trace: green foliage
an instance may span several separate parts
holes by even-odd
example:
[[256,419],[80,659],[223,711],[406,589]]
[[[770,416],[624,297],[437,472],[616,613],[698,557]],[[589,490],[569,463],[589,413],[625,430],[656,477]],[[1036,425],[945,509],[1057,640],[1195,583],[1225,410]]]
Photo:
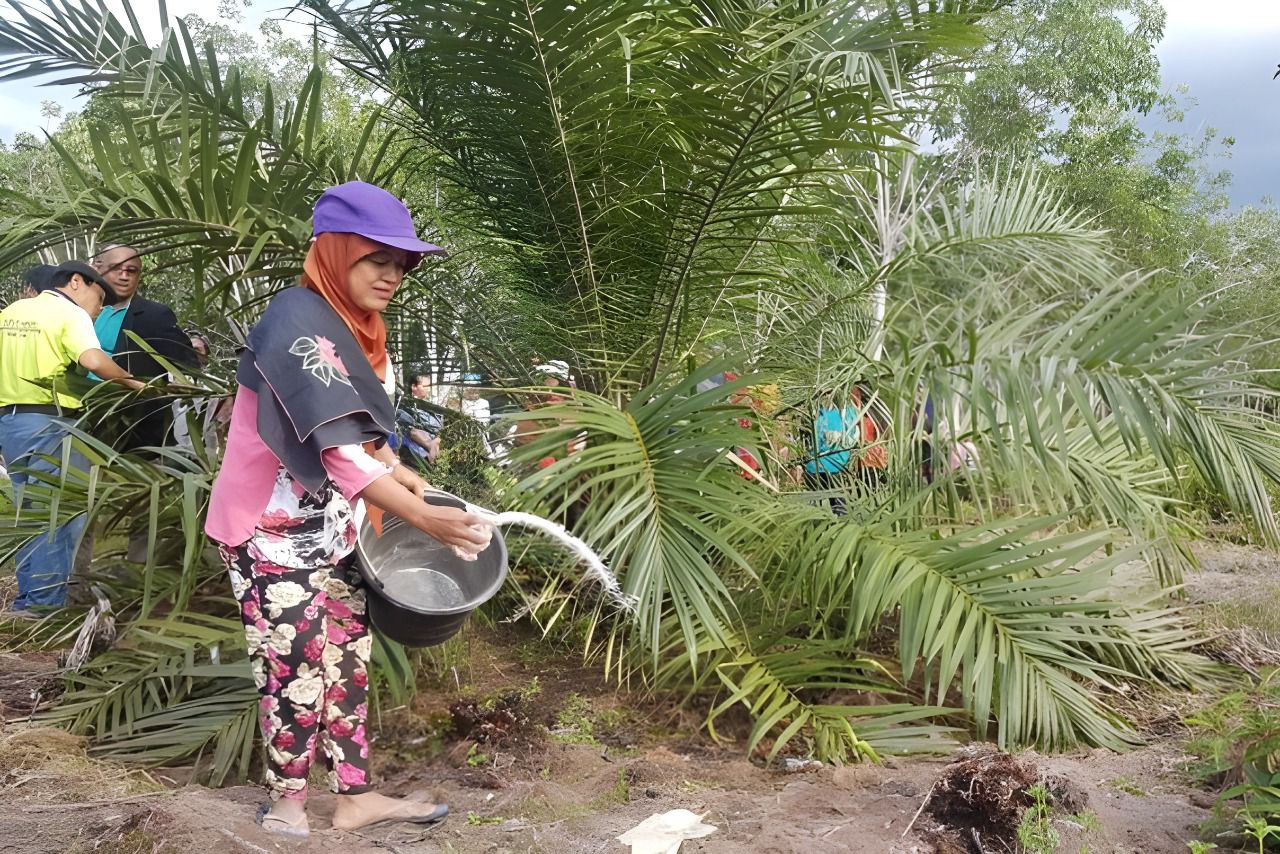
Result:
[[1027,789],[1027,794],[1033,801],[1025,810],[1016,829],[1017,838],[1023,849],[1031,854],[1053,854],[1062,840],[1053,825],[1052,796],[1044,785],[1038,784]]
[[268,79],[220,68],[216,38],[198,48],[186,21],[176,20],[156,49],[148,45],[131,17],[128,24],[103,10],[77,16],[69,4],[0,23],[0,45],[12,59],[0,64],[0,76],[15,78],[44,73],[66,74],[83,83],[108,84],[91,104],[95,114],[85,148],[69,148],[60,137],[49,141],[65,176],[54,192],[38,194],[25,187],[6,190],[6,237],[0,249],[0,266],[58,247],[114,241],[164,248],[163,265],[185,265],[201,283],[192,312],[203,319],[216,306],[235,309],[249,306],[271,290],[296,279],[308,236],[311,200],[327,185],[356,176],[391,185],[404,157],[377,108],[360,109],[359,132],[353,137],[342,122],[329,122],[335,102],[325,68],[314,64],[291,100],[278,101]]
[[1272,824],[1280,813],[1280,671],[1273,670],[1266,673],[1256,686],[1231,692],[1186,719],[1193,732],[1187,743],[1187,751],[1198,758],[1191,768],[1195,777],[1220,789],[1219,806],[1225,807],[1240,799],[1244,806],[1236,815],[1245,831],[1258,842],[1260,852],[1267,837],[1280,833]]
[[923,45],[938,53],[967,42],[971,32],[957,14],[887,11],[879,4],[851,1],[813,3],[790,0],[769,8],[741,2],[698,3],[609,0],[569,7],[512,0],[331,4],[316,0],[306,3],[345,44],[347,63],[386,91],[399,118],[425,143],[443,154],[439,175],[463,193],[467,228],[487,237],[525,313],[505,313],[502,334],[541,352],[571,354],[588,389],[632,391],[653,381],[664,362],[683,356],[707,311],[749,285],[757,252],[787,243],[775,227],[816,211],[801,196],[835,168],[827,156],[881,149],[897,136],[907,114],[894,61]]
[[629,803],[630,798],[630,784],[627,768],[619,768],[617,781],[611,793],[616,802],[623,804]]
[[[1227,203],[1225,189],[1231,174],[1214,167],[1214,159],[1229,155],[1231,140],[1222,138],[1211,128],[1192,134],[1141,131],[1136,114],[1113,111],[1085,111],[1072,118],[1071,135],[1060,143],[1059,164],[1050,171],[1056,184],[1074,207],[1095,213],[1098,223],[1110,230],[1115,251],[1130,263],[1141,268],[1173,272],[1165,280],[1185,284],[1192,281],[1210,290],[1217,274],[1227,257],[1221,232],[1230,228],[1231,219],[1223,217]],[[1163,118],[1175,128],[1184,115],[1175,96],[1162,97],[1158,109]]]
[[[987,44],[969,65],[959,67],[969,73],[965,80],[943,94],[937,122],[944,139],[958,136],[985,152],[1060,153],[1059,144],[1071,136],[1070,121],[1083,110],[1115,109],[1145,112],[1153,106],[1159,94],[1159,62],[1154,49],[1163,32],[1166,14],[1158,0],[1016,0],[982,19]],[[1060,127],[1064,114],[1069,128]]]
[[498,494],[511,478],[490,459],[485,433],[486,427],[470,417],[449,410],[440,433],[440,450],[435,463],[421,466],[424,475],[433,488],[449,492],[479,506],[490,507],[498,504]]
[[93,755],[150,767],[206,755],[210,761],[204,768],[205,779],[216,786],[233,779],[244,779],[254,759],[257,730],[258,695],[243,657],[244,631],[238,618],[223,619],[190,612],[171,614],[162,619],[133,621],[115,648],[93,659],[88,665],[68,675],[66,688],[57,706],[44,717],[94,739]]
[[1267,819],[1248,811],[1242,811],[1237,815],[1243,825],[1244,834],[1256,841],[1258,854],[1264,854],[1267,841],[1273,837],[1280,838],[1280,825],[1273,825]]
[[489,763],[490,757],[485,753],[480,751],[478,743],[473,743],[470,747],[465,758],[466,764],[471,767],[476,767],[485,765]]
[[[524,560],[515,575],[540,626],[569,626],[611,677],[708,698],[711,732],[735,709],[751,717],[747,749],[802,740],[821,758],[844,762],[908,750],[937,750],[961,726],[1011,746],[1131,745],[1136,736],[1104,694],[1143,681],[1195,688],[1210,672],[1181,616],[1157,597],[1190,563],[1180,499],[1189,473],[1269,544],[1280,540],[1267,488],[1280,480],[1273,397],[1246,365],[1257,347],[1204,329],[1214,309],[1131,273],[1106,232],[1065,199],[1086,198],[1110,136],[1127,132],[1106,114],[1153,103],[1150,43],[1161,14],[1148,0],[1024,4],[607,0],[574,6],[498,0],[308,3],[329,38],[303,77],[287,81],[253,66],[226,32],[190,20],[148,46],[130,21],[73,1],[0,22],[0,77],[75,76],[99,88],[93,104],[122,130],[89,138],[84,150],[54,139],[61,193],[8,192],[0,265],[79,240],[126,240],[161,247],[165,265],[194,272],[197,314],[253,314],[264,298],[299,272],[311,201],[325,185],[358,176],[438,208],[453,256],[416,274],[391,316],[395,340],[456,349],[495,376],[521,380],[539,359],[566,358],[585,389],[525,415],[542,430],[506,460],[508,474],[472,480],[473,436],[446,443],[440,479],[464,493],[565,521],[608,560],[637,609],[630,616],[597,599],[564,561]],[[6,543],[84,508],[117,530],[145,504],[154,556],[113,583],[125,644],[89,662],[70,720],[125,756],[154,761],[217,742],[223,779],[242,767],[250,727],[228,707],[196,719],[222,672],[177,680],[206,647],[196,638],[169,642],[193,661],[159,654],[172,628],[134,629],[188,610],[230,620],[215,562],[197,533],[215,459],[169,450],[153,462],[114,453],[84,432],[96,465],[85,484],[68,477],[33,488],[37,511]],[[1051,142],[1063,164],[1038,168],[1013,161],[921,169],[903,147],[932,81],[972,56],[979,25],[1001,34],[1032,23],[1025,62],[1000,35],[954,115],[969,137],[991,116],[991,139]],[[858,382],[868,387],[887,460],[883,487],[850,492],[850,515],[838,519],[787,478],[816,401],[845,395]],[[1158,187],[1130,169],[1137,143],[1117,155],[1118,195],[1181,201],[1198,168],[1179,141],[1155,167]],[[393,644],[378,645],[378,687],[395,702],[413,687],[414,659]],[[1118,565],[1141,556],[1157,584],[1133,601],[1111,591]],[[761,479],[747,479],[725,456],[740,447],[762,461]],[[733,397],[770,384],[777,398],[750,411]],[[952,472],[946,462],[962,442],[977,450],[970,466]],[[1061,69],[1044,61],[1059,36],[1073,47]],[[920,477],[926,438],[939,465],[932,483]],[[728,368],[748,376],[709,390],[705,382]],[[1072,123],[1059,135],[1045,121],[1066,105]],[[1137,16],[1135,33],[1116,27],[1117,9]],[[928,437],[921,417],[926,395],[936,414]],[[1137,224],[1144,235],[1170,232],[1169,222]],[[1267,225],[1240,240],[1266,246]],[[377,90],[377,104],[339,96]],[[330,55],[363,82],[333,71]],[[983,97],[1009,107],[979,112]]]
[[622,723],[622,714],[615,709],[597,710],[589,700],[576,693],[572,693],[566,700],[564,706],[557,712],[554,727],[551,733],[552,740],[562,743],[599,745],[598,735],[615,729]]
[[1105,782],[1119,791],[1137,797],[1145,797],[1148,793],[1128,777],[1120,777]]

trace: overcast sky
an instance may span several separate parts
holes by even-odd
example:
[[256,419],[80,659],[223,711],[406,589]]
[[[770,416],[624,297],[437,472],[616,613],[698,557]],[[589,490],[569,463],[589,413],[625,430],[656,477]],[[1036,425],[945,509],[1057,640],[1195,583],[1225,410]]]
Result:
[[1169,16],[1164,39],[1158,48],[1167,90],[1186,83],[1197,105],[1187,113],[1184,132],[1210,127],[1236,139],[1230,158],[1221,164],[1233,172],[1232,200],[1237,205],[1255,203],[1267,195],[1280,204],[1280,80],[1271,80],[1280,62],[1280,0],[1163,0]]
[[[1168,13],[1167,31],[1159,50],[1167,90],[1186,83],[1198,104],[1188,112],[1182,131],[1194,133],[1208,126],[1236,139],[1230,159],[1220,164],[1233,173],[1232,200],[1236,205],[1254,203],[1267,196],[1280,203],[1280,80],[1271,80],[1280,60],[1280,0],[1163,0]],[[27,81],[0,83],[0,138],[9,143],[17,131],[38,132],[45,124],[40,115],[41,100],[56,100],[69,110],[75,109],[75,89],[68,87],[41,87]],[[245,27],[255,31],[263,18],[286,4],[280,0],[255,0],[246,15]],[[170,15],[209,14],[211,0],[167,0]],[[153,38],[160,33],[156,2],[135,0],[134,9]],[[119,0],[107,0],[109,7],[119,10]],[[1159,126],[1153,119],[1145,123],[1148,128]]]

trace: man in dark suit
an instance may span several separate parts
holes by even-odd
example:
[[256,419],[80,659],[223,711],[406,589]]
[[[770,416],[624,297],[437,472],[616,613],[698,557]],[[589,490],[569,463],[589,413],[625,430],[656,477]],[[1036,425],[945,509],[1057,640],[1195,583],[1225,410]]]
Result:
[[[102,349],[109,353],[120,367],[141,379],[150,379],[165,374],[166,370],[152,355],[141,348],[128,336],[130,332],[139,337],[160,356],[169,361],[188,365],[196,363],[189,338],[178,326],[174,312],[167,305],[144,298],[138,293],[142,275],[141,254],[132,246],[113,244],[102,248],[93,259],[94,266],[120,297],[119,304],[100,314],[94,324]],[[125,413],[137,422],[123,440],[125,449],[163,445],[171,425],[171,409],[166,402],[140,402],[145,411]]]

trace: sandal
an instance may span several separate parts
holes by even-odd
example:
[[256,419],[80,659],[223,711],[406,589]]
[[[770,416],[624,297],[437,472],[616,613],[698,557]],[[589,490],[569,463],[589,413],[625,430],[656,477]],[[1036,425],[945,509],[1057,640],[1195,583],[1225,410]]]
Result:
[[271,802],[260,804],[255,815],[255,822],[262,827],[264,831],[279,835],[302,839],[308,838],[310,834],[308,821],[305,814],[294,820],[289,820],[278,816],[270,815]]
[[403,822],[426,826],[438,824],[446,818],[449,812],[449,807],[445,804],[438,804],[430,814],[408,817],[388,817],[352,829],[356,830],[363,830],[387,824]]

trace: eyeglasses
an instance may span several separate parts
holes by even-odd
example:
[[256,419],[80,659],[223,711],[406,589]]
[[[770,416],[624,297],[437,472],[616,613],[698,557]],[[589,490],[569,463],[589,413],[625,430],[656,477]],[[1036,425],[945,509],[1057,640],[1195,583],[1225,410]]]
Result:
[[119,272],[129,276],[138,276],[142,272],[140,267],[131,266],[129,267],[122,267],[112,268],[111,272]]

